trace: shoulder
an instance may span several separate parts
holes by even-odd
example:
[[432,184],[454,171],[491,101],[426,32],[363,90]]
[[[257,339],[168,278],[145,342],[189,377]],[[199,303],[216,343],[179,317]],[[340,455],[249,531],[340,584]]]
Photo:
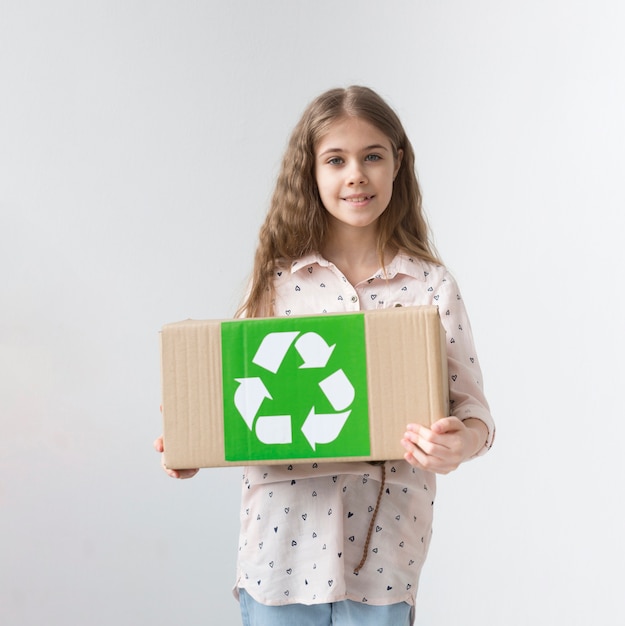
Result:
[[423,293],[427,303],[437,305],[445,311],[463,308],[463,300],[459,284],[454,274],[447,266],[403,253],[399,253],[394,261],[397,277],[403,282],[412,283],[417,292]]

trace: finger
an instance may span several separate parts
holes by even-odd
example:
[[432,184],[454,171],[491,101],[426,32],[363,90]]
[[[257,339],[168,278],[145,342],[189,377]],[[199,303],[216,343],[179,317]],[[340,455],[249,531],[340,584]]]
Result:
[[180,472],[179,471],[180,477],[180,478],[185,479],[191,478],[195,476],[199,471],[199,469],[188,469]]
[[423,425],[415,423],[411,423],[406,426],[406,430],[413,433],[420,434],[424,434],[430,431],[430,429]]
[[174,469],[167,467],[165,457],[165,455],[162,455],[161,464],[164,470],[170,477],[178,479],[185,479],[190,478],[194,476],[199,472],[199,468],[183,469]]
[[454,470],[458,465],[448,463],[443,459],[427,455],[417,448],[411,453],[407,451],[403,458],[411,465],[422,470],[439,474],[447,474]]
[[421,469],[423,469],[414,456],[410,452],[406,452],[404,455],[404,459],[412,466]]
[[404,456],[405,460],[410,464],[415,467],[426,471],[440,473],[443,468],[441,461],[435,457],[428,455],[418,448],[416,448],[411,452],[407,452]]
[[405,437],[401,442],[406,452],[405,458],[413,465],[423,468],[433,459],[419,444],[419,443]]
[[178,479],[188,479],[194,477],[198,473],[199,469],[194,469],[176,470],[166,469],[167,473],[172,477]]
[[425,428],[417,431],[406,431],[404,434],[404,440],[411,443],[416,447],[424,452],[428,455],[433,455],[438,456],[437,451],[440,447],[436,440],[436,436],[429,429]]
[[412,442],[418,446],[421,441],[431,441],[434,434],[430,429],[422,425],[418,424],[409,424],[405,433],[403,437]]
[[154,448],[158,453],[162,453],[164,450],[163,439],[162,437],[158,437],[154,442],[153,444]]
[[[414,432],[412,438],[404,437],[401,442],[407,452],[405,453],[415,459],[414,464],[410,458],[405,457],[411,464],[422,469],[439,473],[446,473],[445,468],[447,467],[450,454],[450,450],[444,445],[440,445],[438,442],[429,440],[424,437],[417,437],[416,442]],[[435,439],[436,435],[431,434],[428,430],[429,435]]]
[[432,431],[438,434],[442,434],[457,431],[461,426],[461,422],[455,417],[445,417],[440,419],[433,423],[431,427]]

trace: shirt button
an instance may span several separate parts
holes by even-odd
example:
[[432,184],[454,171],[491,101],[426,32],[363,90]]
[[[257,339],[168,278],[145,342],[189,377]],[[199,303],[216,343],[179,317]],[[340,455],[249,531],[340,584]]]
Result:
[[354,304],[355,303],[358,301],[358,297],[355,295],[354,294],[351,298],[351,300]]

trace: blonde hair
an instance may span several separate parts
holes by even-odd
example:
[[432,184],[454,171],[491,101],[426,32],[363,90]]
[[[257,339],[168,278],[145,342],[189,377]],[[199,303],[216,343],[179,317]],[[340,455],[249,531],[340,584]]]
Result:
[[266,218],[260,230],[249,291],[237,314],[249,317],[269,316],[273,314],[273,276],[277,268],[286,268],[296,259],[321,249],[328,229],[328,217],[319,195],[315,175],[315,148],[332,123],[347,116],[363,119],[385,134],[390,141],[396,160],[399,149],[403,151],[402,163],[394,183],[390,203],[378,220],[377,252],[383,267],[385,250],[401,251],[437,264],[441,262],[432,244],[422,208],[422,198],[415,170],[415,160],[413,148],[396,113],[376,92],[362,85],[326,91],[310,103],[292,132],[282,163]]

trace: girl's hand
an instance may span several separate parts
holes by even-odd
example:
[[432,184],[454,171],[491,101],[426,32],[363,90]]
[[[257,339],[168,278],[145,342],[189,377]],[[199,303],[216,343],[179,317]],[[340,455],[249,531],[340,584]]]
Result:
[[176,470],[168,469],[165,465],[165,460],[163,439],[162,435],[154,441],[154,447],[157,452],[161,454],[161,463],[163,468],[168,475],[173,478],[182,479],[192,478],[194,476],[198,473],[199,469],[192,469]]
[[409,424],[401,442],[406,451],[404,457],[407,462],[414,466],[424,470],[441,474],[446,474],[456,469],[460,464],[476,455],[485,443],[487,436],[487,426],[480,420],[472,418],[462,421],[455,417],[446,417],[437,421],[429,428],[416,424]]

